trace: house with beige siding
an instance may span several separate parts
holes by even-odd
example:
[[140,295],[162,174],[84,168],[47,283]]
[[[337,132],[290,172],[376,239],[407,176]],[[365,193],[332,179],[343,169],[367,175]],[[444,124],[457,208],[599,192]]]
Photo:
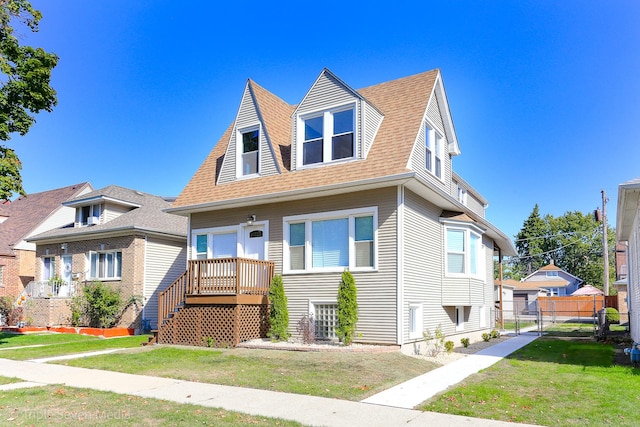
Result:
[[627,299],[631,337],[635,343],[640,343],[640,177],[619,185],[618,194],[616,231],[618,242],[626,242],[626,265]]
[[[240,304],[240,297],[250,285],[237,277],[238,260],[253,259],[266,261],[282,276],[289,305],[290,332],[296,337],[299,320],[313,317],[318,338],[335,339],[336,298],[342,272],[348,269],[354,276],[358,292],[359,317],[355,342],[408,346],[423,339],[423,331],[440,327],[447,336],[473,336],[491,329],[494,300],[493,258],[517,254],[509,238],[485,218],[486,200],[453,170],[453,159],[461,154],[440,70],[434,70],[356,90],[329,70],[324,68],[298,104],[291,105],[249,79],[241,95],[236,116],[168,212],[188,218],[188,255],[190,268],[181,289],[187,298],[174,298],[174,304],[190,306],[189,301],[225,262],[232,265],[226,274],[235,277],[237,297],[226,301]],[[194,318],[221,318],[221,314],[202,311]],[[169,317],[181,317],[172,306],[165,310]],[[220,291],[218,286],[207,291],[209,295]],[[192,303],[207,301],[201,297]]]
[[[171,204],[167,199],[126,188],[112,185],[64,201],[62,205],[72,210],[74,214],[70,225],[58,228],[33,236],[28,240],[36,246],[36,278],[27,293],[27,299],[46,299],[47,310],[42,309],[32,315],[37,326],[68,323],[69,313],[68,303],[59,303],[81,291],[84,284],[99,281],[120,289],[125,300],[135,297],[138,303],[129,307],[122,318],[119,326],[141,330],[155,328],[157,324],[158,295],[184,271],[186,263],[186,249],[187,219],[164,212]],[[42,307],[43,301],[36,301]]]

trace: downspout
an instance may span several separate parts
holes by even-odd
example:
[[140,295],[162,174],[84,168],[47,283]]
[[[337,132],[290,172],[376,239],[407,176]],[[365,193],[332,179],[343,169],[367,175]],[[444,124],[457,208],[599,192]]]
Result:
[[397,260],[396,264],[397,272],[397,301],[396,314],[397,330],[396,332],[397,336],[396,340],[398,345],[403,345],[403,320],[404,294],[403,290],[404,286],[404,185],[399,185],[397,188]]
[[499,294],[500,314],[500,329],[504,329],[503,305],[503,259],[501,249],[498,245],[499,268],[499,276],[500,286],[499,290],[500,296]]

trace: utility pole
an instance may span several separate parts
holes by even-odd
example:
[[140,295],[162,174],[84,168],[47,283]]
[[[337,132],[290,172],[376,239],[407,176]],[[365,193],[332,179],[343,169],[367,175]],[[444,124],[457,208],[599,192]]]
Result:
[[604,272],[603,291],[605,296],[609,296],[609,271],[608,248],[607,223],[606,204],[608,200],[604,188],[601,192],[602,196],[602,205],[603,209],[602,214],[603,238],[603,250],[604,268]]

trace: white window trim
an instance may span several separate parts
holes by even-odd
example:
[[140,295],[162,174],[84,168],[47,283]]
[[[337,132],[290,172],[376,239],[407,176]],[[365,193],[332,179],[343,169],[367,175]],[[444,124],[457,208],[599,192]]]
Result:
[[[257,124],[241,128],[236,130],[236,179],[247,179],[260,176],[261,170],[261,146],[263,135],[261,124]],[[242,134],[250,132],[258,130],[258,150],[257,169],[257,173],[245,175],[243,173],[243,151],[242,146],[243,148]]]
[[[86,227],[90,226],[89,222],[89,218],[93,217],[97,218],[98,224],[100,223],[100,219],[104,211],[103,203],[94,203],[89,205],[80,206],[76,208],[76,225],[82,227]],[[85,207],[89,206],[90,212],[89,216],[87,218],[87,222],[85,223],[82,222],[82,211]],[[99,214],[96,216],[94,210],[95,206],[99,206]]]
[[[318,167],[323,165],[354,161],[358,159],[359,155],[359,149],[358,118],[358,103],[354,102],[346,103],[298,115],[296,122],[296,169],[302,169]],[[332,117],[334,113],[339,113],[353,108],[353,157],[331,160],[331,139],[333,136],[333,127],[332,129],[333,120],[327,120],[327,117]],[[324,116],[323,125],[323,161],[307,165],[303,164],[304,125],[305,120],[314,118]]]
[[[207,259],[213,259],[212,246],[213,235],[218,234],[227,234],[236,233],[236,252],[237,256],[242,250],[242,242],[241,244],[242,233],[241,224],[238,225],[197,229],[193,229],[191,233],[191,248],[189,256],[189,260],[196,260],[197,252],[197,235],[207,234]],[[266,258],[266,251],[265,256]]]
[[[346,269],[356,272],[367,271],[377,271],[378,267],[378,207],[366,207],[361,208],[310,214],[298,215],[283,217],[283,274],[300,274],[317,273],[342,272]],[[312,268],[311,222],[319,220],[344,219],[343,218],[349,219],[349,266],[321,268]],[[373,216],[374,237],[373,242],[373,267],[355,267],[355,222],[353,218],[368,215]],[[306,269],[302,270],[290,270],[290,253],[289,246],[290,234],[289,223],[300,223],[305,222],[305,263]]]
[[423,338],[424,321],[423,316],[423,307],[422,303],[412,303],[410,302],[408,306],[409,308],[407,312],[408,316],[411,310],[411,309],[415,309],[415,317],[416,323],[414,332],[412,331],[411,318],[409,315],[409,324],[408,325],[409,339]]
[[[93,277],[91,274],[91,266],[92,268],[91,259],[91,255],[95,253],[95,254],[120,253],[121,263],[123,262],[123,254],[121,249],[115,249],[112,250],[89,251],[86,256],[87,263],[88,267],[86,275],[89,280],[110,281],[118,281],[122,279],[122,276],[104,277]],[[120,265],[120,271],[122,275],[122,265]],[[114,257],[115,260],[115,254]]]
[[[425,170],[437,179],[444,182],[444,171],[445,167],[444,154],[444,148],[446,141],[443,135],[429,122],[425,119],[424,130],[424,135],[423,148],[425,151],[425,163],[423,166]],[[427,141],[433,143],[429,146],[430,150],[431,170],[426,167],[426,152]],[[440,158],[440,176],[436,176],[436,158]],[[436,136],[440,139],[439,152],[436,154]]]
[[[485,280],[486,249],[482,239],[484,231],[472,224],[451,223],[447,221],[442,221],[444,224],[444,235],[443,239],[444,245],[443,249],[445,269],[445,277],[470,278]],[[464,273],[450,273],[448,267],[448,261],[447,252],[448,254],[447,230],[459,230],[465,232],[464,265]],[[471,234],[475,235],[479,238],[478,243],[478,252],[476,255],[476,274],[471,274],[471,259],[470,254]]]
[[[338,300],[335,299],[331,300],[309,300],[309,306],[308,313],[313,319],[314,325],[314,329],[316,326],[317,319],[316,315],[316,311],[315,306],[318,305],[333,305],[337,306],[337,301]],[[315,334],[315,329],[314,332]]]

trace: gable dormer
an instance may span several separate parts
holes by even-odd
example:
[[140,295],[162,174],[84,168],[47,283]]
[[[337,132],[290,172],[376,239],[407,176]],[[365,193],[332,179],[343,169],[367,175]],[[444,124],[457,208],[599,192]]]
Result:
[[220,174],[218,180],[218,184],[232,182],[237,180],[277,174],[281,172],[275,157],[267,128],[257,99],[253,82],[249,80],[246,85],[228,144]]
[[324,69],[314,83],[292,115],[293,139],[291,151],[292,161],[292,170],[313,167],[340,162],[352,161],[366,158],[383,118],[383,114],[362,96],[343,82],[328,69]]
[[441,186],[448,191],[452,183],[452,157],[461,154],[458,145],[441,76],[438,73],[426,106],[421,126],[418,130],[416,139],[408,167],[413,170],[423,179]]
[[111,186],[104,189],[104,193],[96,192],[89,193],[83,197],[74,199],[63,203],[64,206],[72,207],[76,209],[74,227],[85,227],[105,224],[125,213],[142,206],[138,203],[110,195],[113,191],[122,191],[117,187]]

